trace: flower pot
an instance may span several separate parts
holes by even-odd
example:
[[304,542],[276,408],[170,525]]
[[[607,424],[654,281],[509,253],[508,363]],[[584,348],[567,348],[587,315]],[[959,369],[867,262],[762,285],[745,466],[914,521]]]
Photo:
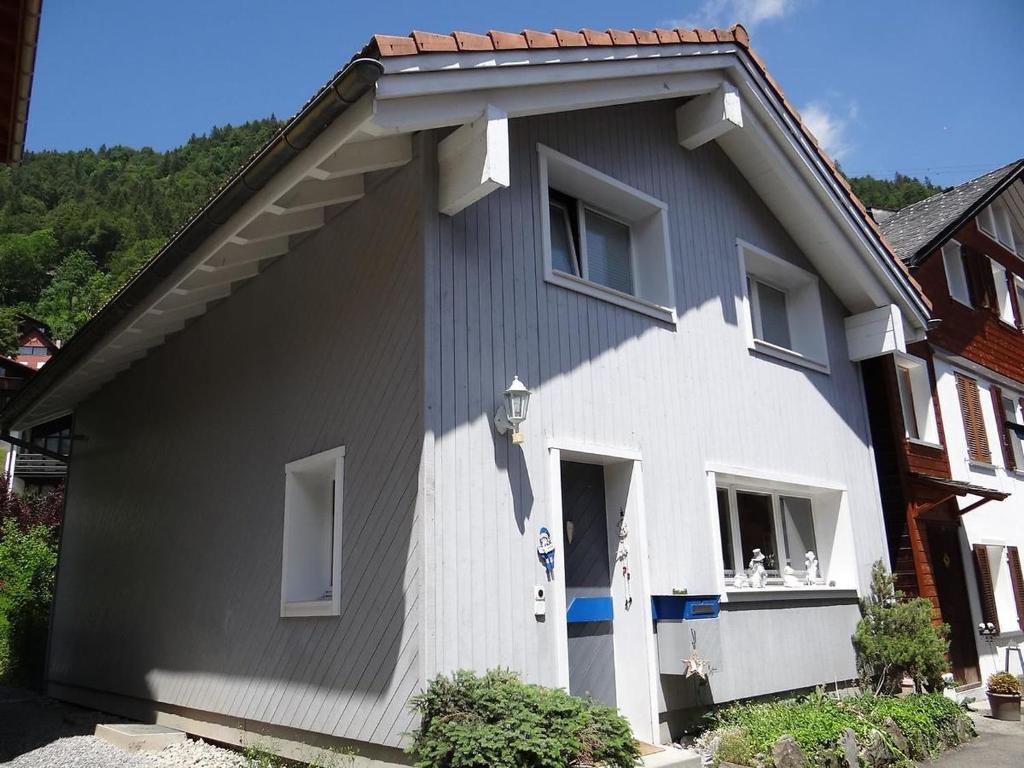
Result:
[[1020,694],[1000,694],[987,692],[988,699],[992,716],[995,719],[1005,721],[1020,721],[1021,717],[1020,710],[1021,702],[1021,698]]

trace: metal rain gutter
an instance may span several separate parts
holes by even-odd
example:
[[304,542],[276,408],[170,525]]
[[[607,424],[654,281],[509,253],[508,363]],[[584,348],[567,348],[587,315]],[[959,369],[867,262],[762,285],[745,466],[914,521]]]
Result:
[[0,413],[0,431],[5,431],[95,348],[117,324],[143,303],[147,296],[175,271],[177,267],[217,229],[225,223],[277,173],[310,144],[340,115],[373,88],[383,71],[383,65],[375,58],[358,58],[351,61],[338,73],[214,195],[118,293],[31,379]]

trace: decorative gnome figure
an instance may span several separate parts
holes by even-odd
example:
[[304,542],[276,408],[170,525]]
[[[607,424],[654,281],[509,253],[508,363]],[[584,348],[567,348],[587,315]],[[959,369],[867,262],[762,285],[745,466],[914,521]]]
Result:
[[752,587],[759,588],[764,588],[767,584],[767,573],[764,567],[765,556],[760,549],[755,548],[752,553],[752,557],[749,563],[749,576]]
[[538,557],[545,568],[548,581],[553,580],[553,575],[555,564],[555,548],[551,541],[550,531],[545,527],[541,527],[539,531],[539,540],[537,548]]
[[796,571],[792,567],[787,564],[784,569],[783,574],[783,583],[784,587],[791,588],[798,587],[800,586],[800,582],[796,575]]
[[818,582],[819,578],[818,567],[818,559],[813,551],[808,551],[805,556],[805,567],[806,571],[805,578],[806,585],[812,585]]

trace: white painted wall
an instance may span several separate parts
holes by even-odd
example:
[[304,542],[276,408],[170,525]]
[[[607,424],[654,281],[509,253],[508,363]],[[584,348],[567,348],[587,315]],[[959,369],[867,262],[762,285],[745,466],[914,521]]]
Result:
[[[969,369],[950,357],[936,356],[935,363],[938,398],[952,474],[955,479],[1010,493],[1004,501],[990,501],[963,515],[963,552],[969,597],[975,626],[982,621],[972,547],[976,544],[990,545],[989,551],[1001,631],[1001,635],[992,644],[979,637],[977,645],[983,681],[990,673],[1004,668],[1007,646],[1024,642],[1024,633],[1019,625],[1005,546],[1017,546],[1024,557],[1024,471],[1006,469],[990,388],[993,382],[982,370]],[[978,381],[980,399],[993,466],[983,467],[970,462],[955,380],[957,370]],[[1005,396],[1011,396],[1016,402],[1024,393],[1024,388],[1016,391],[997,382]],[[957,500],[961,508],[978,501],[978,497],[970,496]],[[1011,669],[1023,674],[1014,655],[1011,661]]]

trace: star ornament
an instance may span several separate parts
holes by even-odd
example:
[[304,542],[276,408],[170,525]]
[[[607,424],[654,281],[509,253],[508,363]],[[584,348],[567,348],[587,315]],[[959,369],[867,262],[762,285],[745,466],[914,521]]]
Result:
[[688,678],[695,675],[706,680],[707,676],[706,662],[699,654],[695,648],[689,658],[683,660],[683,664],[687,667],[685,677]]

